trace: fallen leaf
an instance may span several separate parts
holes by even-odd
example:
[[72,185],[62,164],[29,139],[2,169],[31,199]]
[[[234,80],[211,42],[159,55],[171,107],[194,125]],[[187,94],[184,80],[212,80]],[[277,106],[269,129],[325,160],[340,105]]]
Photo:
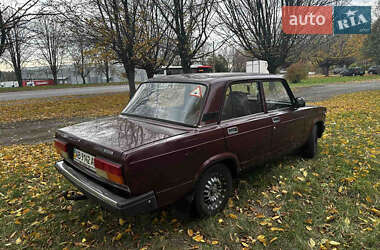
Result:
[[258,237],[257,235],[257,240],[259,240],[265,247],[267,245],[265,236],[263,235],[259,235]]
[[115,237],[114,239],[117,241],[118,241],[122,238],[123,234],[122,233],[118,233]]
[[338,246],[341,244],[339,242],[333,241],[329,241],[328,243],[333,246]]
[[269,244],[270,244],[278,239],[278,237],[276,237],[272,238],[269,242]]
[[245,247],[248,248],[249,246],[247,243],[243,242],[240,243]]
[[306,228],[308,231],[312,231],[312,227],[308,226],[306,226]]
[[229,217],[233,219],[237,219],[237,216],[234,214],[231,213],[230,212]]
[[308,245],[311,247],[309,248],[314,248],[316,244],[314,240],[311,238],[310,238],[308,242]]
[[270,230],[273,231],[284,231],[284,229],[276,227],[271,227]]
[[199,234],[191,238],[193,239],[193,240],[197,242],[205,242],[205,240],[204,240],[202,235]]
[[327,216],[326,218],[326,222],[330,222],[334,220],[336,218],[333,216]]
[[191,237],[192,237],[194,233],[192,229],[188,229],[187,232],[188,236]]
[[20,237],[18,239],[17,237],[16,243],[17,245],[21,244],[22,241]]
[[211,241],[212,246],[213,245],[215,245],[219,244],[219,242],[214,240],[215,241]]
[[124,220],[125,219],[119,218],[119,224],[122,226],[127,222]]
[[375,208],[371,208],[370,211],[371,211],[376,215],[380,217],[380,211]]

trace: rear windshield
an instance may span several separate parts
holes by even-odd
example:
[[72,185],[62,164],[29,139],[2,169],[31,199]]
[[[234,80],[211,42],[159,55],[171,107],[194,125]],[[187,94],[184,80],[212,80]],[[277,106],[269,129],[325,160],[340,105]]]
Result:
[[199,120],[206,91],[206,86],[200,84],[186,83],[142,83],[135,95],[121,114],[132,115],[146,118],[163,120],[193,126],[197,125]]

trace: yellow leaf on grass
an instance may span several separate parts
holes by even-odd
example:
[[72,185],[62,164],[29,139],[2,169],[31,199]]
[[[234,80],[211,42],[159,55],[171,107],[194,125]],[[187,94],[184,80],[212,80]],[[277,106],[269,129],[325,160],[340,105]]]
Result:
[[271,227],[270,230],[273,231],[284,231],[284,229],[277,227]]
[[314,248],[316,244],[314,240],[311,238],[310,238],[308,242],[308,245],[312,248]]
[[237,216],[234,214],[231,213],[230,212],[229,217],[233,219],[237,219]]
[[367,202],[372,203],[373,202],[371,198],[368,196],[366,198]]
[[83,238],[82,240],[82,244],[83,243],[87,241],[86,238]]
[[19,243],[20,245],[22,241],[21,238],[17,238],[16,242],[17,246]]
[[345,224],[348,225],[350,224],[350,220],[347,216],[344,221]]
[[342,193],[343,189],[343,186],[340,186],[338,190],[339,193]]
[[234,203],[232,199],[230,198],[229,197],[228,204],[229,209],[230,208],[234,207]]
[[380,211],[375,208],[371,208],[370,210],[376,215],[380,217]]
[[306,228],[308,231],[312,231],[312,227],[308,226],[306,226]]
[[270,244],[278,239],[278,237],[276,237],[272,238],[269,242],[269,244]]
[[218,218],[218,223],[222,224],[224,221],[224,220],[220,218],[219,220]]
[[99,226],[94,224],[94,225],[91,226],[91,229],[94,230],[99,230]]
[[122,238],[123,234],[122,233],[118,233],[115,237],[114,239],[118,241]]
[[329,244],[333,246],[338,246],[341,244],[339,242],[333,241],[329,241]]
[[192,237],[194,233],[192,229],[188,229],[187,232],[188,236],[191,237]]
[[326,218],[326,222],[330,222],[334,220],[336,218],[333,216],[327,216]]
[[127,222],[124,220],[125,219],[119,218],[119,224],[122,226]]
[[259,240],[265,247],[267,245],[265,236],[263,235],[259,235],[258,237],[257,235],[257,240]]
[[280,210],[282,208],[280,207],[276,207],[271,210],[274,212],[276,212]]
[[247,243],[243,242],[240,243],[245,247],[248,248],[249,246]]
[[297,177],[298,180],[304,182],[305,180],[305,178],[303,177]]
[[214,240],[215,241],[211,241],[212,246],[213,245],[215,245],[219,244],[219,242]]
[[205,242],[205,239],[204,241],[203,236],[198,234],[199,235],[197,235],[191,238],[195,241],[198,242]]
[[266,217],[262,214],[258,214],[254,217],[259,218],[264,218]]
[[306,223],[308,224],[312,224],[312,219],[306,219],[305,222]]

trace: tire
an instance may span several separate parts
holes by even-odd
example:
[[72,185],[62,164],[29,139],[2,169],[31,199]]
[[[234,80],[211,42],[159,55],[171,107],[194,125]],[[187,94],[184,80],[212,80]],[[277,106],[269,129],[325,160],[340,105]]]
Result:
[[313,158],[317,153],[317,138],[318,140],[317,133],[317,127],[318,126],[314,125],[311,133],[305,145],[304,146],[302,154],[304,158]]
[[226,166],[222,164],[216,164],[204,173],[201,176],[196,186],[195,191],[194,204],[195,210],[200,217],[212,216],[223,210],[231,194],[232,190],[232,178],[230,170]]

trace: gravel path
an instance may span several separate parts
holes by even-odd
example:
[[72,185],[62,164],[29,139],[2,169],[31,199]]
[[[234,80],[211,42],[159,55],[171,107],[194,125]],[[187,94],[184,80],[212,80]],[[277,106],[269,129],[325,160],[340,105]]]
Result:
[[[13,124],[0,125],[0,145],[7,145],[23,143],[35,143],[49,141],[53,139],[56,129],[77,123],[89,120],[94,118],[75,118],[67,120],[56,120],[28,121],[12,123]],[[330,98],[336,95],[368,90],[380,90],[380,81],[375,82],[353,83],[337,84],[333,84],[321,86],[306,87],[302,87],[294,89],[295,96],[300,96],[304,97],[306,101],[318,101]]]

